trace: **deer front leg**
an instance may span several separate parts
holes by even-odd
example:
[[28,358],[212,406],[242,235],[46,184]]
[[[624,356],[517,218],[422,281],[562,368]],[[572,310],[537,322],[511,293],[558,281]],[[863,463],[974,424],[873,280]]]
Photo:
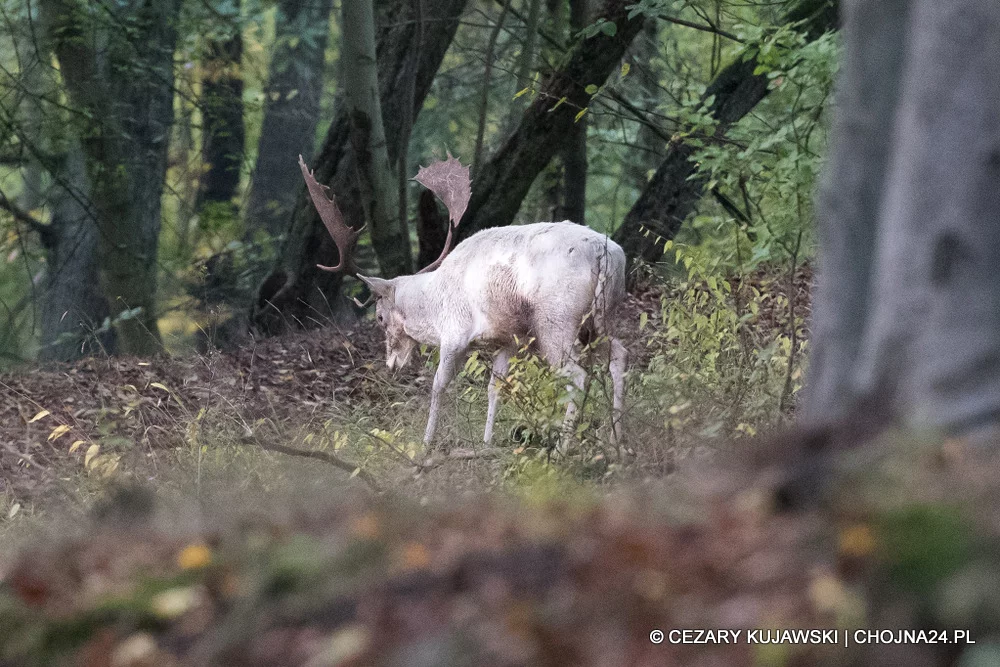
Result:
[[429,415],[424,438],[425,449],[430,449],[437,424],[441,399],[448,385],[455,375],[457,366],[464,354],[464,350],[457,348],[446,348],[442,347],[440,351],[440,362],[434,377]]
[[498,407],[500,386],[507,374],[512,353],[507,349],[501,349],[494,358],[488,389],[488,411],[485,428],[484,441],[488,445],[492,439],[496,414]]

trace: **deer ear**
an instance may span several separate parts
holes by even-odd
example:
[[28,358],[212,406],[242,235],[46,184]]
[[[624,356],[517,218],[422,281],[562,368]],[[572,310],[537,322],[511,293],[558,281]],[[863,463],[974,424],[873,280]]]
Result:
[[385,298],[390,300],[394,297],[395,285],[393,281],[374,277],[369,277],[358,274],[358,278],[366,284],[376,298]]

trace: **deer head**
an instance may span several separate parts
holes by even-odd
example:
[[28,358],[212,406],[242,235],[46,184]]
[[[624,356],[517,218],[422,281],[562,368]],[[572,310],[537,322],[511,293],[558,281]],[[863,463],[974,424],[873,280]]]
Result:
[[[361,307],[367,307],[374,300],[376,308],[376,319],[386,336],[386,360],[390,370],[407,365],[418,342],[406,333],[404,313],[396,306],[395,293],[399,282],[411,277],[405,276],[388,280],[359,274],[353,259],[353,250],[364,226],[356,230],[346,224],[334,197],[329,196],[329,187],[318,182],[300,155],[299,162],[309,193],[322,221],[336,244],[340,257],[337,266],[316,265],[322,270],[343,273],[356,277],[369,287],[372,297]],[[454,230],[458,225],[466,209],[471,196],[471,181],[468,169],[449,153],[447,158],[420,169],[414,179],[432,191],[445,205],[449,213],[449,225],[444,248],[438,259],[417,273],[421,274],[436,270],[451,251]]]

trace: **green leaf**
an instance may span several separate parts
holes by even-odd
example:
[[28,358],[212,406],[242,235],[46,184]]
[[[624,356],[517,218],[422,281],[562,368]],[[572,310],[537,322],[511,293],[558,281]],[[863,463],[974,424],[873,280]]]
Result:
[[593,95],[597,93],[599,89],[597,85],[593,84],[588,84],[585,89],[585,92],[590,95]]
[[612,22],[605,22],[600,25],[600,30],[606,35],[610,37],[614,37],[617,32],[617,25]]

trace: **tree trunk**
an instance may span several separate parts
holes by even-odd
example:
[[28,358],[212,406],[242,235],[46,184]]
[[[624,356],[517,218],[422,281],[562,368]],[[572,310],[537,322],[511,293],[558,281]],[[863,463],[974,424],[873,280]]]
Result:
[[[233,217],[236,212],[233,200],[237,193],[243,160],[245,135],[242,74],[240,70],[242,54],[242,36],[236,27],[234,34],[223,40],[213,40],[207,46],[207,54],[203,61],[202,92],[200,102],[202,114],[202,160],[206,167],[201,176],[196,208],[200,215]],[[239,0],[235,3],[235,13],[238,19],[240,4]]]
[[[55,72],[48,64],[52,52],[43,30],[32,34],[26,27],[24,35],[37,34],[37,39],[27,38],[19,39],[20,87],[25,92],[19,108],[22,138],[33,147],[24,168],[24,190],[18,202],[22,210],[31,211],[47,203],[52,216],[49,224],[37,228],[45,255],[45,273],[38,305],[40,340],[38,358],[43,361],[68,361],[97,352],[114,352],[114,331],[99,331],[110,310],[98,286],[98,231],[90,210],[90,192],[81,145],[78,139],[66,131],[65,112],[46,101],[58,99],[59,83]],[[42,154],[50,156],[62,154],[62,158],[41,159]],[[53,171],[51,179],[45,178],[46,168]],[[52,181],[47,190],[42,186],[46,180]]]
[[443,251],[446,243],[448,219],[446,215],[442,215],[437,203],[435,195],[429,189],[423,189],[418,199],[417,231],[419,251],[418,255],[417,268],[421,269],[429,265],[437,259]]
[[[315,263],[336,264],[337,252],[301,183],[301,177],[292,163],[287,169],[295,173],[297,197],[286,240],[276,267],[260,288],[253,320],[263,331],[274,332],[293,325],[307,326],[343,313],[344,300],[339,295],[341,275],[318,271]],[[407,19],[409,0],[393,0],[384,6],[379,23],[377,50],[379,93],[390,162],[397,159],[403,101],[397,92],[407,85],[404,79],[411,70],[407,58],[418,32],[416,25]],[[349,146],[349,118],[341,109],[330,125],[321,149],[311,164],[319,181],[330,186],[347,221],[357,227],[364,219],[354,162]],[[414,113],[419,112],[443,57],[454,36],[466,0],[443,0],[425,4],[423,38],[415,52],[419,54],[413,98]]]
[[489,227],[508,225],[513,221],[525,196],[536,178],[549,162],[567,143],[572,134],[575,116],[591,100],[585,89],[589,84],[600,86],[615,69],[629,45],[643,25],[642,14],[628,20],[630,0],[607,0],[602,13],[603,18],[617,25],[616,35],[611,37],[602,32],[580,42],[569,55],[566,64],[547,78],[538,94],[523,116],[516,130],[490,161],[486,162],[474,182],[471,201],[458,231],[461,239],[477,231]]
[[[22,91],[17,111],[21,132],[37,144],[42,142],[44,117],[42,100],[45,94],[46,85],[52,77],[47,76],[48,67],[35,49],[43,47],[30,37],[31,23],[35,19],[30,11],[23,29],[24,36],[17,41],[17,57],[20,69],[19,74],[19,85]],[[34,156],[29,156],[21,170],[23,187],[18,204],[24,210],[31,211],[39,207],[43,201],[44,168]]]
[[324,79],[324,59],[328,38],[332,0],[280,0],[277,7],[275,48],[269,68],[261,130],[246,209],[246,238],[262,231],[273,238],[285,232],[301,185],[301,174],[293,167],[300,153],[308,162],[312,158]]
[[98,263],[99,230],[86,206],[89,189],[83,152],[79,144],[73,141],[50,200],[52,216],[42,241],[46,251],[46,275],[40,311],[41,338],[38,359],[45,361],[68,361],[96,353],[112,353],[116,352],[114,329],[102,330],[102,324],[111,314],[107,301],[97,288],[98,282]]
[[359,179],[363,208],[382,275],[387,278],[412,272],[412,255],[406,223],[399,215],[398,196],[388,151],[379,94],[378,69],[376,54],[374,9],[371,2],[344,2],[343,7],[343,84],[350,125],[350,138]]
[[485,56],[485,64],[481,88],[476,140],[474,145],[474,149],[471,173],[474,178],[481,165],[483,157],[485,130],[488,119],[489,95],[495,49],[498,37],[511,4],[512,0],[504,0],[496,21],[489,34]]
[[[567,219],[580,224],[585,224],[587,172],[588,163],[587,148],[587,119],[586,115],[575,121],[570,130],[570,136],[562,152],[563,180],[562,204],[556,219]],[[573,35],[588,25],[588,0],[570,0],[570,28]]]
[[[532,76],[535,69],[536,56],[542,4],[541,0],[528,0],[529,4],[528,11],[525,21],[525,35],[521,50],[517,60],[515,88],[511,93],[512,97],[525,88],[531,85]],[[504,137],[508,134],[516,125],[524,111],[528,97],[523,96],[509,100],[509,110],[505,124]]]
[[[674,237],[685,219],[700,200],[705,183],[703,179],[691,179],[697,166],[689,159],[696,150],[681,140],[671,143],[660,166],[613,236],[614,240],[622,246],[630,260],[640,258],[651,263],[662,255],[663,242]],[[716,97],[709,111],[719,123],[717,131],[720,135],[754,108],[768,94],[768,80],[765,74],[754,74],[758,63],[755,56],[745,60],[741,57],[720,72],[706,90],[702,99]],[[803,28],[813,39],[836,26],[836,7],[833,0],[797,0],[785,18],[786,23],[805,21]]]
[[[641,123],[636,133],[636,150],[630,152],[627,162],[623,166],[623,171],[630,186],[640,193],[645,190],[650,178],[649,172],[656,169],[662,160],[666,149],[666,133],[657,131],[647,123]],[[657,40],[659,27],[656,22],[650,20],[636,39],[629,53],[630,62],[645,64],[642,68],[633,68],[631,77],[635,77],[642,92],[643,98],[636,106],[647,109],[654,108],[660,96],[658,84],[658,72],[652,64],[658,48]]]
[[954,0],[945,6],[933,0],[897,0],[875,3],[845,0],[844,60],[840,75],[830,158],[819,205],[820,262],[811,368],[805,411],[806,421],[825,422],[857,417],[858,409],[904,425],[964,434],[996,430],[1000,422],[1000,285],[996,268],[1000,262],[1000,119],[1000,6],[991,0]]
[[102,3],[101,12],[93,12],[90,4],[72,0],[46,0],[42,5],[71,103],[88,114],[81,135],[99,230],[100,281],[115,321],[120,351],[127,354],[148,355],[163,350],[156,320],[157,256],[162,194],[173,111],[173,56],[181,0],[163,0],[134,6]]

